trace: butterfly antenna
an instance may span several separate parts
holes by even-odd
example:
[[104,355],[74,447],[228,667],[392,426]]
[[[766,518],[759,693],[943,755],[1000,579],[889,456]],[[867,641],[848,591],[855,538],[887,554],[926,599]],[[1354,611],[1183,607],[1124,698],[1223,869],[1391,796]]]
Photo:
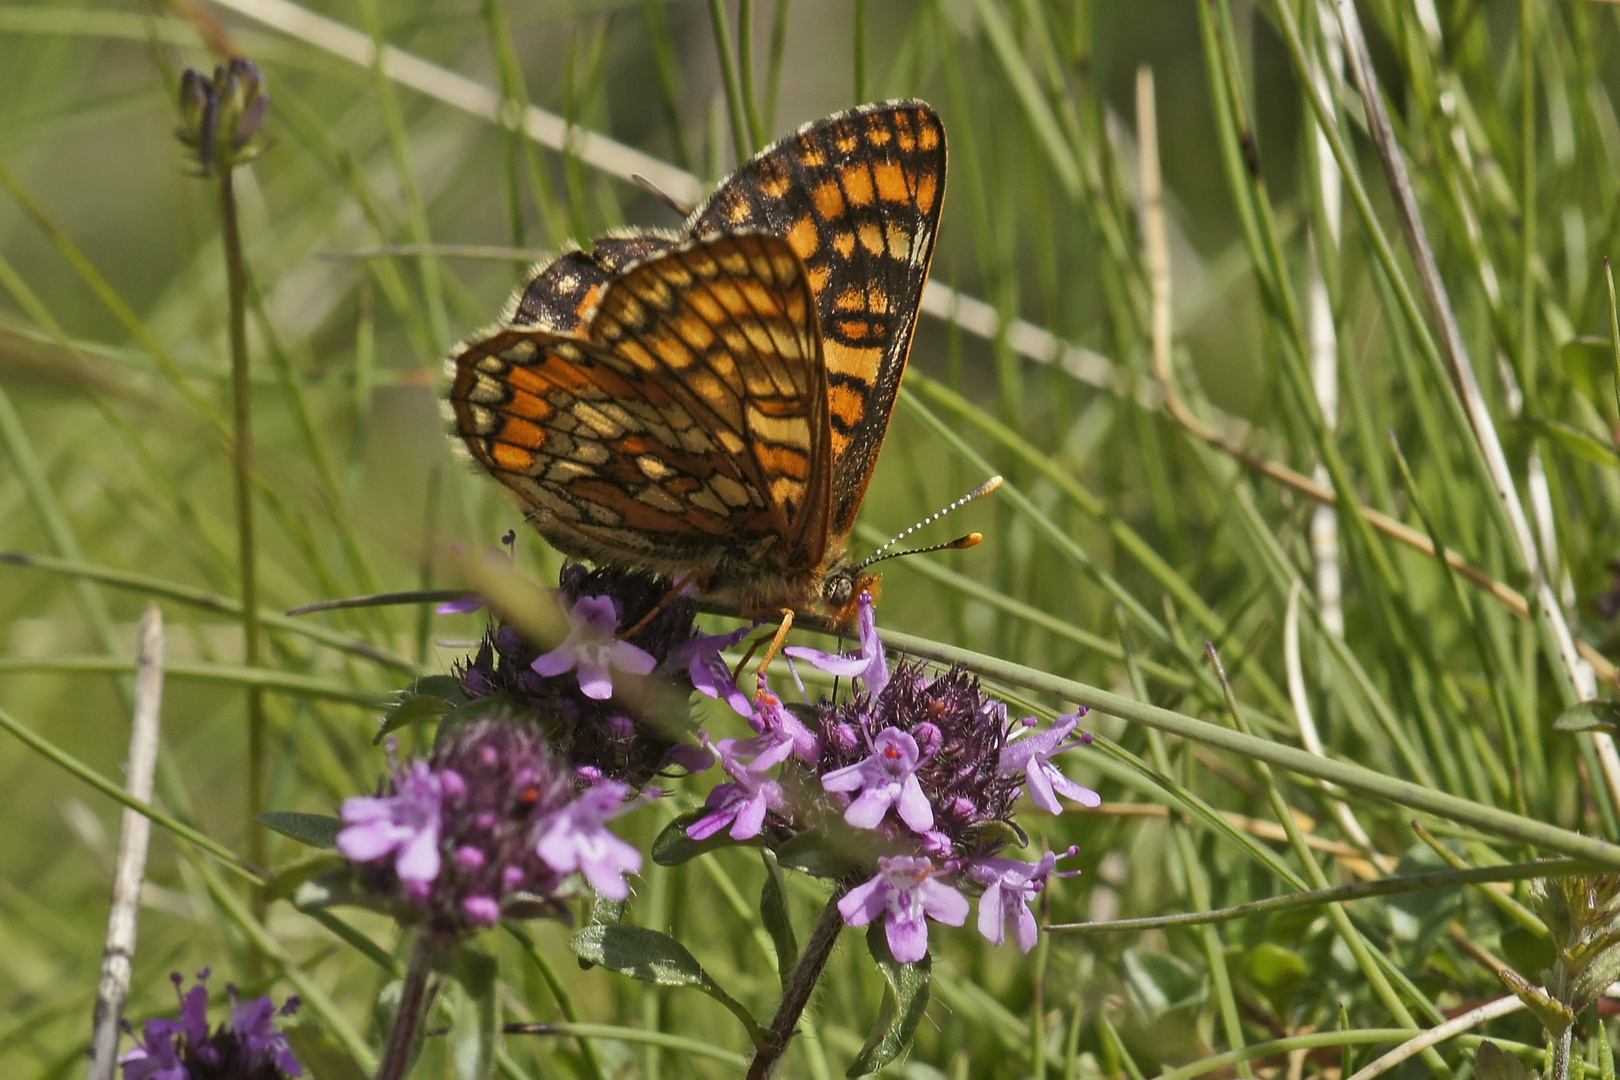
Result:
[[921,549],[915,549],[884,554],[888,549],[915,532],[937,521],[950,513],[995,491],[1004,483],[1003,478],[997,474],[962,497],[896,535],[877,549],[860,564],[861,569],[888,558],[947,549],[957,550],[972,547],[982,541],[982,534],[972,533],[947,543]]
[[661,188],[646,176],[638,173],[631,173],[631,179],[684,219],[690,216],[693,208],[682,203]]

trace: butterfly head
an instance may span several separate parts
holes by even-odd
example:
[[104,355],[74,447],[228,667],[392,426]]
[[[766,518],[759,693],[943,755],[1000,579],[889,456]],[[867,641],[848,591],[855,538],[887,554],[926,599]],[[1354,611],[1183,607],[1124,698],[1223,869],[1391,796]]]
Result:
[[822,581],[822,603],[834,625],[841,628],[853,625],[859,610],[858,599],[863,593],[869,593],[874,601],[879,597],[881,590],[881,575],[865,572],[864,564],[845,563],[834,568]]

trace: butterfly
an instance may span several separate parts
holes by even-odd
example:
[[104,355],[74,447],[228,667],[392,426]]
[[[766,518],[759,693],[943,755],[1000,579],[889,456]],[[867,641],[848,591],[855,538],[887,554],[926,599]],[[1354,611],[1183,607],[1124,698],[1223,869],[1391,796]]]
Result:
[[697,575],[705,597],[748,616],[788,609],[847,625],[857,596],[876,582],[848,554],[848,542],[883,442],[908,356],[936,237],[944,190],[947,145],[938,114],[919,100],[866,105],[807,125],[748,160],[688,217],[680,231],[620,230],[542,266],[513,298],[499,324],[456,347],[448,362],[448,410],[455,435],[472,458],[519,495],[540,534],[562,552],[603,563]]

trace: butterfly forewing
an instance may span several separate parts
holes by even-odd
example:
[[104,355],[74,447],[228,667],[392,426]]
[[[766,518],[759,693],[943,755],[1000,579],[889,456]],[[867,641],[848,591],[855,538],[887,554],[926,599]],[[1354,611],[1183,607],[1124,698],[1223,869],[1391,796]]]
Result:
[[471,455],[533,506],[536,525],[557,547],[577,555],[662,569],[755,567],[773,572],[820,557],[828,505],[827,416],[813,301],[801,266],[784,240],[766,235],[737,235],[694,242],[630,267],[603,290],[598,308],[584,312],[585,336],[513,326],[466,345],[454,356],[450,401],[458,433]]
[[908,355],[935,240],[944,191],[947,146],[937,113],[924,102],[906,101],[867,106],[811,124],[753,158],[723,184],[685,225],[694,237],[749,228],[785,236],[806,267],[816,300],[827,371],[833,461],[831,531],[840,538],[852,529],[883,441]]

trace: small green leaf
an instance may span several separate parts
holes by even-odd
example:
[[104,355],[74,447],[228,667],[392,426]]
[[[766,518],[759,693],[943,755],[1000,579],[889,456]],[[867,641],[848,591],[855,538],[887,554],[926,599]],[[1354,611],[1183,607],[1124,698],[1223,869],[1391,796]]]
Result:
[[695,988],[713,998],[733,1013],[744,1027],[755,1047],[763,1045],[764,1034],[746,1008],[722,988],[682,944],[669,935],[643,927],[597,924],[585,928],[570,938],[569,947],[584,963],[600,966],[636,979],[664,986]]
[[931,977],[931,954],[916,963],[906,964],[896,961],[889,948],[883,924],[875,921],[868,928],[867,939],[868,948],[887,984],[878,1018],[866,1042],[847,1070],[845,1076],[854,1078],[875,1072],[896,1059],[907,1049],[925,1013],[929,998]]
[[342,820],[330,816],[299,812],[269,811],[255,816],[254,821],[276,832],[309,846],[329,850],[334,849],[337,835],[344,827]]
[[1514,925],[1500,934],[1500,946],[1504,957],[1516,971],[1540,972],[1552,966],[1556,956],[1555,948],[1547,936],[1537,934],[1525,927]]
[[830,834],[818,830],[801,834],[788,841],[777,852],[778,863],[784,868],[796,870],[822,879],[836,879],[848,873],[856,865],[845,849],[831,842]]
[[582,929],[569,940],[569,947],[577,955],[593,964],[644,981],[666,986],[692,986],[708,992],[719,989],[689,950],[673,937],[647,928],[621,925],[595,924]]
[[1563,711],[1553,723],[1554,730],[1571,733],[1593,730],[1620,731],[1620,703],[1606,700],[1595,699],[1579,703]]
[[1475,1062],[1475,1074],[1478,1080],[1533,1080],[1534,1076],[1516,1056],[1499,1048],[1496,1044],[1485,1040],[1479,1046]]
[[1521,419],[1522,424],[1536,434],[1544,436],[1568,452],[1591,463],[1612,468],[1620,468],[1620,455],[1612,445],[1587,432],[1568,423],[1543,417]]
[[461,993],[456,996],[449,1045],[452,1066],[456,1080],[487,1080],[494,1075],[496,1042],[500,1021],[496,962],[492,957],[468,946],[460,946],[436,960],[435,967],[454,978],[460,984]]
[[417,679],[411,686],[409,692],[415,696],[439,698],[455,702],[465,700],[460,683],[455,677],[447,675],[429,675]]
[[1207,983],[1190,967],[1178,958],[1166,953],[1130,947],[1122,955],[1124,979],[1129,994],[1148,1022],[1166,1013],[1202,1004],[1207,995]]
[[687,828],[708,814],[708,810],[701,808],[679,816],[668,824],[655,839],[652,846],[652,859],[658,865],[668,867],[679,866],[698,856],[714,850],[746,844],[754,841],[736,841],[724,830],[702,841],[693,840],[686,833]]
[[1309,973],[1309,965],[1303,956],[1296,952],[1270,942],[1263,942],[1247,952],[1245,959],[1245,969],[1250,979],[1258,985],[1270,990],[1290,983]]
[[1515,972],[1505,969],[1497,972],[1501,979],[1538,1019],[1551,1035],[1559,1035],[1574,1023],[1575,1015],[1569,1007],[1551,996],[1544,988],[1530,984]]
[[388,711],[381,727],[374,737],[373,744],[381,743],[389,734],[414,724],[438,720],[452,711],[456,707],[453,703],[442,698],[430,696],[411,696]]
[[320,875],[343,869],[344,863],[343,858],[335,853],[321,852],[293,862],[278,870],[265,885],[267,899],[272,900],[290,897],[306,882]]
[[798,963],[799,947],[788,913],[784,875],[774,856],[769,851],[761,851],[766,873],[761,895],[760,908],[763,923],[772,940],[777,959],[780,978],[785,993],[788,982]]

